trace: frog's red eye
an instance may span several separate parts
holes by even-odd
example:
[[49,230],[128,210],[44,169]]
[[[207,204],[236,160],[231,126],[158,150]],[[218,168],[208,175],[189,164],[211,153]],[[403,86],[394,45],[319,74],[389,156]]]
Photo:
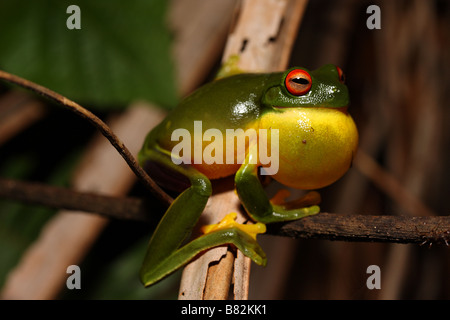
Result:
[[295,69],[290,71],[286,77],[285,82],[286,88],[292,95],[299,96],[306,94],[310,90],[312,85],[312,81],[311,77],[307,71],[300,69]]
[[345,83],[345,75],[342,69],[341,68],[336,66],[336,68],[338,72],[339,81],[342,83]]

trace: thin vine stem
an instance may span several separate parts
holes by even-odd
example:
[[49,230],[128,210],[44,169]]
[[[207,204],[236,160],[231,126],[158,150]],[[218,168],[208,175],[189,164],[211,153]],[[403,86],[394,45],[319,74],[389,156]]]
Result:
[[73,101],[47,88],[30,81],[4,71],[0,69],[0,79],[19,86],[36,93],[60,105],[73,112],[79,116],[87,120],[99,130],[109,141],[119,153],[137,177],[147,188],[151,193],[164,203],[169,204],[174,200],[158,186],[138,163],[135,158],[121,140],[116,135],[101,119],[85,108]]

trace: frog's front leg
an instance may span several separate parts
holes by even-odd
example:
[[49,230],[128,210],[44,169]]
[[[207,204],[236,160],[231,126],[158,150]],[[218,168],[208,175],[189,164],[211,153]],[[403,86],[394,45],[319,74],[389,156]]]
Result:
[[[320,209],[317,205],[307,206],[309,207],[292,208],[292,202],[285,205],[278,202],[271,202],[267,196],[257,175],[258,165],[249,163],[247,161],[239,169],[235,177],[236,190],[241,201],[248,214],[256,221],[267,223],[294,220],[319,213]],[[318,193],[307,195],[307,197],[313,197],[313,202],[321,200],[317,197]],[[311,199],[306,199],[306,202],[311,202]],[[301,201],[297,201],[293,203],[301,203]]]
[[184,191],[175,199],[166,212],[151,237],[141,271],[141,280],[146,287],[153,284],[184,265],[201,252],[207,249],[224,244],[233,244],[258,264],[265,264],[265,254],[252,236],[244,230],[231,224],[219,228],[211,229],[204,235],[183,246],[182,244],[190,234],[204,209],[211,192],[211,183],[207,177],[189,165],[176,165],[171,161],[170,154],[156,146],[146,150],[145,155],[146,161],[152,161],[181,174],[189,179],[191,186]]

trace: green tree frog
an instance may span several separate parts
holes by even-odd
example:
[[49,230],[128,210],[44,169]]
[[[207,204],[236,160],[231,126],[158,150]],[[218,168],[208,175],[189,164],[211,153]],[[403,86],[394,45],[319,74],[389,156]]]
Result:
[[[277,155],[278,167],[272,178],[289,187],[308,190],[321,188],[335,182],[350,168],[358,143],[358,133],[354,122],[348,111],[349,97],[342,70],[330,64],[313,71],[303,68],[295,67],[283,72],[261,74],[241,73],[215,80],[203,86],[188,96],[156,127],[149,133],[139,154],[139,162],[160,185],[181,191],[166,212],[151,237],[141,271],[141,280],[145,286],[150,286],[184,265],[203,250],[225,244],[232,244],[259,265],[266,265],[266,256],[256,240],[256,234],[264,232],[267,223],[293,220],[319,213],[317,204],[294,207],[276,199],[269,199],[259,179],[258,169],[270,165],[254,159],[256,150],[262,145],[261,128],[270,131],[263,143],[275,143],[270,139],[277,128]],[[235,174],[235,188],[243,207],[256,224],[244,225],[236,223],[232,214],[216,225],[206,226],[204,234],[188,243],[184,243],[197,222],[212,192],[211,180]],[[175,130],[180,129],[195,136],[199,129],[195,124],[201,124],[201,135],[210,132],[223,133],[221,142],[212,155],[225,161],[196,161],[194,155],[206,150],[218,137],[188,142],[192,149],[179,152],[180,136],[174,137]],[[241,133],[253,128],[258,133],[256,139],[246,139],[243,161],[237,161],[238,147],[234,143],[234,159],[226,158],[230,151],[226,144],[230,142],[225,133],[231,129],[242,129]]]

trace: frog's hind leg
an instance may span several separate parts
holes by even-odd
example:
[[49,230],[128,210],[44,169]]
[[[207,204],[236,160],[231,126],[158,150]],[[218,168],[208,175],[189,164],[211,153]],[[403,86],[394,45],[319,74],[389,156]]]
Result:
[[281,194],[277,195],[272,201],[268,198],[257,176],[258,164],[244,163],[238,171],[235,177],[236,190],[243,205],[249,215],[256,221],[264,223],[268,223],[286,221],[299,219],[311,215],[317,214],[321,209],[316,205],[320,198],[317,193],[313,192],[306,195],[306,197],[290,202],[284,202],[285,195]]
[[210,180],[196,169],[188,165],[177,165],[172,162],[170,153],[156,146],[146,150],[145,158],[149,161],[153,161],[188,178],[191,185],[178,196],[169,207],[151,237],[141,271],[141,281],[148,286],[158,281],[185,264],[203,250],[225,244],[233,244],[250,257],[257,263],[261,260],[265,260],[264,254],[259,246],[253,238],[239,228],[231,227],[214,231],[206,234],[181,247],[196,224],[206,205],[208,199],[212,192]]
[[178,249],[183,242],[187,238],[197,222],[203,210],[212,191],[209,179],[189,165],[177,165],[172,162],[168,152],[156,146],[146,149],[146,161],[156,163],[160,166],[188,178],[191,185],[175,198],[160,221],[153,234],[150,240],[145,258],[141,270],[141,279],[146,286],[158,280],[153,277],[160,277],[154,274],[156,267],[169,256]]

